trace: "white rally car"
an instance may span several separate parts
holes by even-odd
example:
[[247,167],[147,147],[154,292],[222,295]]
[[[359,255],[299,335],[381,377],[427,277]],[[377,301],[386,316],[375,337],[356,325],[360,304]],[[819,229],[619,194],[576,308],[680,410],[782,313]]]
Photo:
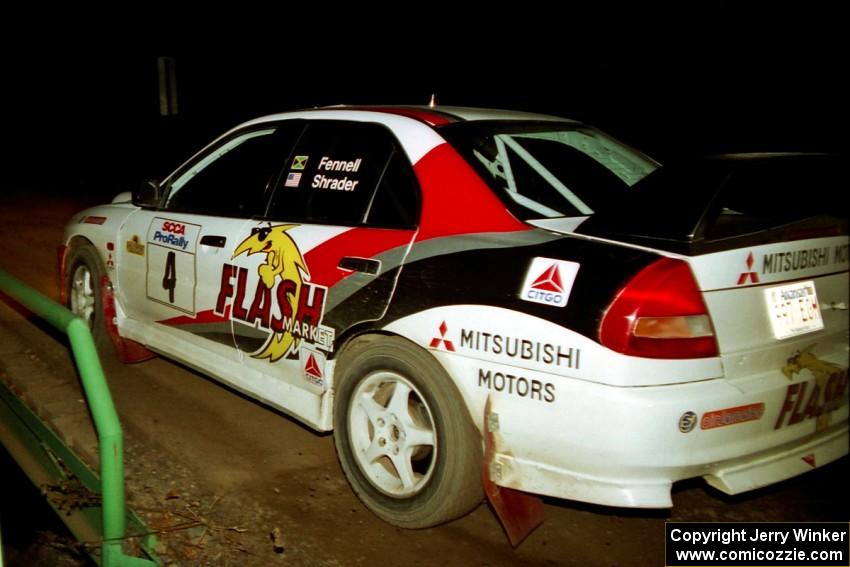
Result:
[[670,507],[672,483],[697,476],[728,494],[746,491],[822,466],[848,453],[848,222],[829,210],[829,196],[842,176],[831,156],[787,154],[725,156],[663,166],[585,124],[549,116],[463,108],[337,107],[261,117],[225,133],[165,179],[78,214],[67,227],[61,258],[63,289],[69,308],[90,322],[96,339],[127,361],[144,359],[152,351],[181,361],[323,431],[333,429],[340,462],[356,494],[380,517],[404,528],[430,526],[462,515],[482,501],[482,485],[614,506]]

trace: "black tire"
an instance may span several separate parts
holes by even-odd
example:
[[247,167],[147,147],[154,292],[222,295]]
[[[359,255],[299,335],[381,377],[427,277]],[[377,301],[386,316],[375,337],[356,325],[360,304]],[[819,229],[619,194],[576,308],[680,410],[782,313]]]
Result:
[[335,423],[334,440],[339,461],[355,493],[372,512],[392,525],[405,528],[424,528],[444,523],[470,512],[483,500],[480,468],[482,455],[481,436],[470,420],[467,408],[450,377],[426,351],[399,337],[373,336],[353,343],[342,353],[337,368],[334,416]]
[[65,281],[66,307],[87,323],[100,356],[112,358],[116,357],[114,346],[105,325],[103,306],[101,282],[102,278],[105,273],[102,263],[94,247],[88,243],[70,248],[66,261]]

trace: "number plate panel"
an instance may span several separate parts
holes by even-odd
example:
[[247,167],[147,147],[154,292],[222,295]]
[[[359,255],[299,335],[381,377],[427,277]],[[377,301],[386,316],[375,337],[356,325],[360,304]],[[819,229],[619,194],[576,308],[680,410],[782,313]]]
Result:
[[814,282],[809,280],[785,285],[768,288],[764,290],[769,315],[774,336],[778,339],[783,339],[817,331],[823,328],[823,322]]
[[147,238],[146,298],[190,314],[195,314],[196,266],[196,249],[201,226],[176,220],[156,217],[149,227]]

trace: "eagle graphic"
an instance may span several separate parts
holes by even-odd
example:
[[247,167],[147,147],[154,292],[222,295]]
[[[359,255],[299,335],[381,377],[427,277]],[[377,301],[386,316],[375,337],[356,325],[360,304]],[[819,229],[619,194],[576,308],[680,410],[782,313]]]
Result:
[[[259,253],[266,254],[265,262],[258,267],[258,274],[263,284],[272,291],[278,277],[284,281],[288,280],[294,282],[294,288],[286,293],[286,299],[291,308],[292,319],[297,319],[297,311],[303,286],[303,275],[309,279],[309,270],[295,242],[287,231],[298,225],[288,224],[253,228],[250,235],[239,244],[232,255],[231,260],[244,253],[248,255]],[[272,332],[264,344],[252,357],[260,359],[268,358],[270,362],[275,362],[281,358],[297,352],[299,340],[291,331],[285,330],[281,332]]]
[[[798,373],[805,369],[809,370],[815,379],[818,396],[826,397],[827,380],[834,375],[845,372],[844,384],[846,385],[846,371],[839,366],[820,359],[811,352],[815,345],[812,344],[798,352],[788,360],[782,369],[783,374],[790,380]],[[816,431],[820,431],[829,426],[832,415],[832,411],[836,406],[827,409],[817,416],[816,425]],[[847,399],[845,394],[836,398],[836,400]]]

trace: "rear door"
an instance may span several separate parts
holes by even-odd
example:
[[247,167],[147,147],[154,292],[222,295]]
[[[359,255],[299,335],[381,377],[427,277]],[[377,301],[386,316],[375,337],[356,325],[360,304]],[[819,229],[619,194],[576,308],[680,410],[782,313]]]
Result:
[[[326,388],[325,363],[334,351],[337,336],[356,325],[382,318],[390,298],[402,263],[415,234],[419,203],[418,186],[407,156],[391,132],[381,124],[330,120],[309,121],[284,168],[266,216],[252,220],[233,241],[230,283],[222,287],[222,307],[231,306],[236,345],[248,366],[268,374],[270,363],[288,369],[277,374],[297,386],[319,392]],[[240,299],[238,289],[248,290]]]

